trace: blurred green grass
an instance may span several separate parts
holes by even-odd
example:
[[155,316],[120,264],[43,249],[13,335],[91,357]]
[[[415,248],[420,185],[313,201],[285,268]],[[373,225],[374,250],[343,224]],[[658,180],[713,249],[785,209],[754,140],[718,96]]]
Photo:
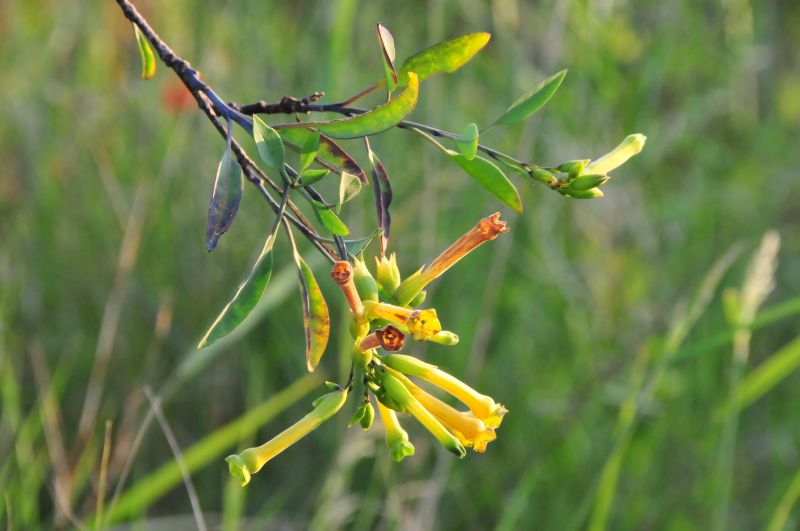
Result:
[[[774,289],[761,310],[796,301],[800,288],[800,151],[796,148],[800,130],[800,5],[789,1],[621,2],[597,1],[263,2],[139,2],[154,28],[226,98],[241,102],[326,91],[329,102],[351,95],[382,75],[373,26],[379,20],[393,31],[400,58],[445,37],[482,29],[494,34],[490,45],[460,72],[426,81],[414,119],[459,132],[470,120],[484,125],[528,87],[563,67],[571,70],[557,96],[527,124],[490,131],[483,140],[522,158],[546,164],[605,152],[629,132],[645,132],[649,143],[642,154],[616,173],[602,200],[578,203],[518,180],[527,210],[521,217],[504,211],[513,231],[460,264],[428,293],[445,326],[461,335],[459,348],[429,347],[424,355],[506,404],[511,411],[487,453],[453,463],[417,425],[409,428],[418,454],[400,465],[390,461],[378,432],[345,432],[346,415],[331,422],[272,462],[243,492],[231,480],[221,456],[195,471],[193,481],[208,522],[223,521],[226,528],[566,529],[604,523],[611,529],[708,529],[722,506],[725,529],[764,528],[777,512],[796,530],[800,435],[797,408],[800,374],[784,360],[781,377],[737,413],[724,408],[740,392],[752,393],[751,372],[788,348],[800,331],[795,311],[754,331],[738,385],[731,346],[708,341],[733,334],[719,293],[746,283],[748,262],[767,229],[782,237]],[[114,422],[108,489],[114,489],[147,408],[142,386],[169,391],[164,411],[181,446],[188,449],[305,374],[300,302],[289,284],[249,333],[183,374],[193,346],[244,275],[273,217],[249,188],[235,224],[211,256],[203,248],[205,219],[213,173],[224,145],[198,112],[175,115],[163,106],[161,93],[174,79],[160,64],[154,80],[141,82],[133,33],[113,2],[8,1],[0,4],[0,96],[6,104],[0,126],[0,401],[0,519],[20,530],[67,526],[64,504],[82,520],[95,510],[105,418]],[[393,130],[373,141],[395,185],[393,240],[404,273],[411,272],[488,213],[504,209],[416,136]],[[126,489],[174,458],[156,424],[143,435]],[[132,516],[144,528],[167,516],[190,515],[187,493],[178,482]],[[692,326],[676,331],[713,264],[736,244],[741,248]],[[109,357],[97,422],[81,435],[79,423],[96,351]],[[307,410],[310,394],[262,426],[252,425],[229,451],[273,435]],[[337,376],[344,310],[331,295],[336,336],[322,365],[326,375]],[[374,222],[369,193],[344,214],[352,229],[367,233]],[[285,242],[279,243],[275,273],[291,263]],[[734,447],[725,446],[725,427],[735,419]],[[68,493],[67,504],[55,503],[58,491]]]

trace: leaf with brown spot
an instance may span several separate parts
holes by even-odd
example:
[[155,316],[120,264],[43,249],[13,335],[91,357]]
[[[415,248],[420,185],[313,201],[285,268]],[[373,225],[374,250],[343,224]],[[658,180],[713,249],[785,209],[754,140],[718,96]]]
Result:
[[[340,167],[342,170],[357,176],[363,184],[367,184],[366,174],[352,157],[337,143],[324,135],[320,135],[320,142],[316,156],[316,159],[324,162],[336,167]],[[285,143],[295,150],[300,150],[307,140],[313,133],[311,130],[303,128],[289,128],[278,131]]]
[[299,254],[295,252],[294,258],[298,268],[298,273],[303,309],[303,315],[306,343],[306,361],[309,372],[313,372],[319,363],[325,351],[330,333],[330,321],[328,308],[320,288],[311,270]]
[[381,249],[384,253],[390,236],[391,215],[389,209],[393,198],[393,194],[388,175],[381,161],[367,144],[369,160],[372,166],[372,173],[377,214],[379,227],[382,231],[381,238]]

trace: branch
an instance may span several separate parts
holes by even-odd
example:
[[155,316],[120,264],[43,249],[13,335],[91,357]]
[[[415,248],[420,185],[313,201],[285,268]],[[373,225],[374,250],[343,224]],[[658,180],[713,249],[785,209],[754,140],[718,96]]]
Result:
[[[247,131],[252,131],[252,120],[224,102],[207,84],[200,79],[200,73],[191,66],[189,62],[177,55],[153,29],[129,0],[116,0],[126,18],[137,27],[152,45],[162,62],[175,72],[195,99],[199,107],[223,137],[227,139],[227,131],[219,118],[230,118]],[[276,192],[281,192],[281,188],[260,169],[236,141],[232,139],[231,148],[248,181],[254,184],[277,215],[281,211],[280,204],[275,200],[267,189],[266,184]],[[321,253],[331,262],[335,261],[334,252],[324,243],[325,239],[320,236],[293,202],[289,200],[288,205],[294,215],[285,215]],[[298,101],[316,101],[321,94]]]

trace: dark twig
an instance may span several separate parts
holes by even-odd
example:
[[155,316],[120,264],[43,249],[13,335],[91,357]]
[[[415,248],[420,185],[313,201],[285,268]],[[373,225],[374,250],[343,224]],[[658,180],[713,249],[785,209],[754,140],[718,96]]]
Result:
[[[175,53],[152,28],[129,0],[116,0],[126,18],[137,27],[152,45],[162,62],[175,72],[193,96],[201,109],[222,136],[227,138],[227,130],[221,122],[221,118],[231,119],[248,131],[252,130],[252,120],[227,104],[201,79],[198,71],[191,67],[190,63]],[[231,144],[232,150],[248,181],[254,184],[261,194],[277,214],[280,210],[280,204],[275,200],[267,189],[267,185],[276,192],[282,192],[281,188],[264,173],[234,139]],[[304,235],[329,261],[334,262],[334,251],[330,249],[293,202],[289,201],[288,205],[294,215],[286,214],[286,218],[300,230]],[[308,105],[322,95],[315,94],[301,101]]]

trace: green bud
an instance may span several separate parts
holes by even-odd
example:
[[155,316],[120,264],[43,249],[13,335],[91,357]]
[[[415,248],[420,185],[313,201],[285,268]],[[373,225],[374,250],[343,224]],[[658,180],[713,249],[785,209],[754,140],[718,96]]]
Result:
[[355,339],[359,339],[365,337],[369,332],[369,322],[365,320],[359,322],[354,319],[352,319],[349,326],[351,336]]
[[585,191],[600,186],[608,181],[609,177],[605,175],[581,175],[570,182],[569,187],[571,189],[581,191]]
[[578,199],[586,199],[599,198],[604,196],[603,192],[598,188],[593,188],[586,190],[576,190],[566,187],[564,190],[565,195]]
[[536,180],[547,184],[551,184],[555,180],[555,176],[549,171],[542,168],[529,168],[529,174],[532,178]]
[[337,391],[340,389],[340,385],[337,383],[329,381],[325,381],[325,385],[332,391]]
[[378,285],[366,266],[365,261],[355,258],[353,267],[354,273],[353,279],[358,293],[362,300],[369,300],[378,301]]
[[392,253],[388,258],[384,256],[380,258],[376,258],[376,264],[377,268],[376,275],[378,282],[384,290],[390,293],[393,293],[401,281],[401,276],[397,265],[395,253]]
[[361,421],[364,416],[366,412],[366,406],[370,403],[364,403],[356,409],[351,417],[348,422],[347,426],[350,428]]
[[374,409],[371,402],[367,402],[364,406],[364,413],[360,419],[360,424],[363,430],[368,430],[371,428],[374,418],[375,414]]
[[459,336],[452,332],[443,330],[433,336],[428,340],[436,343],[444,345],[451,346],[458,344],[459,340]]
[[425,301],[427,293],[424,289],[423,291],[420,291],[410,303],[410,307],[415,307],[422,304]]
[[587,159],[583,160],[574,160],[565,162],[558,166],[557,168],[560,172],[567,173],[571,179],[573,179],[581,175],[585,167],[590,161]]

